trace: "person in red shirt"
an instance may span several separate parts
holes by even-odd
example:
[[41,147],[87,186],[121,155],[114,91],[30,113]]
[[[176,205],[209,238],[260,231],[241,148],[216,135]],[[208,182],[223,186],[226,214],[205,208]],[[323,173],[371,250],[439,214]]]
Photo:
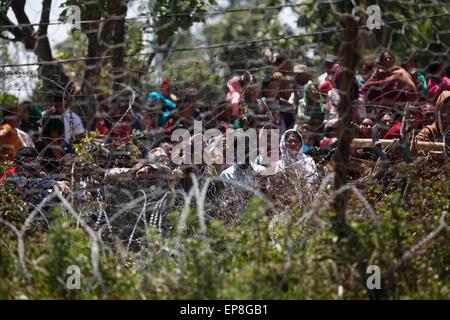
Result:
[[393,125],[383,137],[383,139],[399,139],[400,137],[400,131],[402,122],[401,119],[402,119],[401,115],[397,115],[396,119]]
[[[422,110],[421,106],[415,106],[410,109],[408,121],[407,132],[409,134],[413,133],[414,135],[418,133],[424,126],[426,122],[426,117]],[[398,114],[393,125],[385,135],[383,138],[386,139],[400,139],[401,135],[400,132],[402,124],[402,115]]]
[[407,71],[399,66],[396,67],[395,58],[390,52],[385,52],[376,59],[376,68],[370,77],[360,89],[362,98],[368,102],[376,102],[388,106],[396,106],[398,102],[402,102],[415,101],[417,97],[417,90],[413,79]]

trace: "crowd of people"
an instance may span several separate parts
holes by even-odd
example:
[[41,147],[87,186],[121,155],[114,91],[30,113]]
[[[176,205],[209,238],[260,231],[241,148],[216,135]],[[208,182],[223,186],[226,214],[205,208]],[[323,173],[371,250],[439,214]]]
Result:
[[[93,139],[102,145],[91,154],[102,168],[129,167],[134,174],[141,176],[143,172],[159,169],[161,164],[168,167],[175,167],[171,161],[171,133],[178,128],[193,130],[194,121],[202,121],[203,129],[216,128],[221,131],[270,128],[279,130],[280,136],[279,149],[281,157],[275,164],[265,155],[259,155],[254,159],[246,158],[244,163],[217,165],[213,174],[224,182],[248,184],[255,188],[255,176],[270,167],[277,173],[295,171],[304,174],[307,182],[312,184],[320,178],[316,165],[332,153],[338,141],[338,130],[342,93],[339,89],[343,78],[344,69],[341,61],[331,54],[323,59],[323,73],[317,75],[313,68],[305,64],[294,64],[288,55],[280,53],[272,56],[270,73],[263,79],[255,79],[250,70],[233,76],[227,81],[224,100],[207,106],[198,95],[198,88],[188,86],[175,90],[171,78],[164,78],[157,89],[146,95],[145,103],[130,105],[129,96],[110,97],[98,94],[95,121],[89,121],[70,109],[77,102],[69,93],[57,92],[52,95],[50,106],[43,110],[37,104],[27,101],[18,105],[2,105],[2,123],[0,127],[0,160],[13,162],[2,174],[1,183],[19,177],[53,180],[52,175],[59,173],[59,180],[64,180],[65,161],[76,152],[74,148],[90,132],[95,132]],[[425,70],[421,70],[413,56],[399,64],[393,54],[384,51],[373,59],[363,59],[356,75],[352,75],[351,94],[351,124],[347,132],[352,138],[375,139],[405,139],[409,141],[439,142],[449,147],[450,109],[450,81],[449,70],[443,62],[430,62]],[[370,148],[351,148],[351,157],[375,161],[380,155]],[[210,149],[222,141],[215,140],[202,141]],[[394,152],[390,156],[393,161],[399,154]],[[444,148],[445,160],[448,149]],[[182,168],[187,173],[190,169]]]

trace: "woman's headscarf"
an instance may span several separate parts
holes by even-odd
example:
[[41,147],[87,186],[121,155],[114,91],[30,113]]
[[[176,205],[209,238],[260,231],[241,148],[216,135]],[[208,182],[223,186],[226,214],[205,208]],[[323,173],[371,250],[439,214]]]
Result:
[[300,108],[303,108],[302,113],[307,116],[312,120],[316,120],[324,121],[325,114],[322,106],[321,95],[316,99],[311,98],[311,90],[315,85],[311,80],[304,86],[304,97],[303,102],[299,103],[301,104]]
[[147,102],[150,106],[154,101],[160,100],[163,104],[163,108],[162,113],[159,118],[159,126],[164,126],[169,118],[172,110],[176,109],[176,104],[171,100],[163,96],[160,92],[156,91],[154,91],[149,94],[147,98]]
[[303,145],[303,138],[301,134],[297,130],[293,129],[289,129],[283,134],[281,139],[280,141],[280,145],[281,159],[283,159],[284,160],[286,164],[291,164],[302,159],[304,155],[301,147],[299,151],[298,152],[294,159],[290,153],[286,146],[286,137],[292,133],[297,134],[301,142],[301,145]]
[[297,130],[293,129],[288,129],[283,135],[281,139],[280,144],[281,159],[277,163],[276,172],[280,172],[284,171],[288,168],[296,169],[303,171],[309,182],[313,182],[317,177],[316,166],[313,159],[303,153],[302,147],[298,150],[297,154],[293,157],[289,151],[286,146],[286,137],[293,132],[298,135],[303,146],[303,138],[301,134]]

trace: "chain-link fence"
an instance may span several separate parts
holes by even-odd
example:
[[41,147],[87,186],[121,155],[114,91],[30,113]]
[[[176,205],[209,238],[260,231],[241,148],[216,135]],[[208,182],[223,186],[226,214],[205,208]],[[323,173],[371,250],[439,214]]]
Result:
[[[380,200],[395,186],[408,193],[401,167],[406,165],[438,177],[447,163],[449,123],[450,71],[449,67],[450,21],[449,4],[445,1],[131,1],[44,1],[34,22],[29,1],[1,1],[0,27],[2,56],[0,60],[2,123],[0,132],[2,164],[2,186],[23,201],[23,208],[29,215],[26,223],[46,231],[51,223],[47,214],[55,210],[76,215],[76,224],[101,238],[106,246],[113,246],[117,239],[129,250],[141,246],[150,227],[165,235],[177,228],[178,237],[187,225],[191,207],[196,209],[201,234],[212,220],[223,220],[230,226],[236,223],[255,197],[261,197],[269,207],[267,213],[274,216],[299,215],[302,225],[324,210],[334,209],[336,228],[346,234],[346,209],[354,194],[367,218],[376,220],[379,214],[368,197],[367,185],[381,187]],[[231,133],[251,133],[258,150],[251,154],[249,147],[229,148],[236,143]],[[261,147],[263,129],[276,130],[269,149]],[[207,164],[206,153],[218,161]],[[175,156],[183,163],[174,163]]]

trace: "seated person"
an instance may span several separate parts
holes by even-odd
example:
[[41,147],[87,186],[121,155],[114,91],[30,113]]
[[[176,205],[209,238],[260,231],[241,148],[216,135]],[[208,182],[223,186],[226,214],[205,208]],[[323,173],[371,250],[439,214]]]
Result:
[[450,79],[445,74],[445,65],[441,62],[437,62],[431,64],[428,69],[429,73],[430,73],[430,77],[427,83],[428,90],[427,95],[431,102],[435,102],[439,96],[443,91],[450,90]]
[[293,170],[302,174],[311,185],[318,177],[315,163],[313,159],[303,153],[303,137],[297,130],[291,129],[285,132],[282,137],[280,143],[280,147],[281,159],[277,162],[276,171],[277,173],[281,172],[285,172]]
[[439,96],[436,102],[436,115],[435,120],[432,124],[425,127],[418,133],[416,137],[416,141],[435,142],[446,142],[446,152],[448,153],[450,142],[449,136],[450,130],[450,91],[443,91]]
[[34,147],[34,143],[29,135],[23,131],[19,129],[19,113],[16,107],[9,106],[3,109],[3,122],[0,126],[0,161],[4,160],[8,160],[10,161],[14,160],[17,150],[23,147]]
[[328,151],[334,148],[335,148],[337,141],[337,135],[338,123],[337,119],[333,119],[335,120],[329,120],[325,125],[324,133],[324,137],[320,142],[320,148],[326,151]]
[[310,82],[305,85],[305,89],[304,98],[300,100],[298,111],[298,116],[301,123],[309,122],[312,120],[317,120],[321,122],[325,119],[325,111],[326,109],[321,101],[320,92],[316,84]]
[[379,117],[378,126],[378,134],[380,138],[383,138],[387,133],[392,126],[393,122],[393,116],[391,112],[382,112]]
[[414,101],[417,97],[417,89],[412,77],[406,70],[399,66],[395,66],[395,58],[390,52],[384,52],[377,58],[375,63],[376,67],[375,70],[370,77],[365,83],[361,89],[361,93],[365,101],[370,102],[377,102],[387,106],[392,106],[399,102],[403,102]]

